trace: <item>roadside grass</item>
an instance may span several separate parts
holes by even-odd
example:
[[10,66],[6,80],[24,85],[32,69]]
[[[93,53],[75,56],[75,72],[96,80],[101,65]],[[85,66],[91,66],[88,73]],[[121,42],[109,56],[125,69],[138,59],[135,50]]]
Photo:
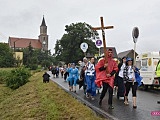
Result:
[[6,71],[11,70],[16,68],[0,68],[0,70],[5,70]]
[[82,104],[77,100],[60,88],[54,83],[50,81],[49,83],[42,83],[42,74],[45,72],[41,71],[43,72],[38,72],[33,74],[28,83],[15,90],[12,90],[4,86],[4,84],[0,84],[0,120],[52,120],[101,120],[105,118],[101,118],[94,113],[91,109]]

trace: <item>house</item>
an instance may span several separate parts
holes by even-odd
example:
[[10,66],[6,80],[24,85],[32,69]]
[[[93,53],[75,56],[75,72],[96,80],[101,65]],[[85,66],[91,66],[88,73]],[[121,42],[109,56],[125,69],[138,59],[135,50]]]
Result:
[[8,43],[10,47],[11,48],[15,50],[17,49],[21,49],[25,48],[29,46],[30,43],[31,45],[34,49],[48,50],[48,41],[47,28],[44,17],[43,15],[42,23],[40,27],[40,36],[39,34],[38,39],[28,38],[23,38],[13,37],[9,37],[8,42]]
[[[118,58],[121,58],[125,56],[127,57],[134,58],[134,50],[132,49],[130,50],[126,50],[128,51],[121,52],[118,54]],[[139,54],[135,52],[135,57]]]

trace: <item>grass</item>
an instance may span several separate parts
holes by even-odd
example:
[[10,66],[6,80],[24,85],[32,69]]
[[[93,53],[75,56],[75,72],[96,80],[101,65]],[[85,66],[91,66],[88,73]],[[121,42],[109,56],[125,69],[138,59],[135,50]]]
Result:
[[0,120],[102,120],[103,118],[98,117],[91,109],[82,104],[77,100],[72,97],[72,96],[68,94],[63,90],[59,88],[56,84],[52,82],[48,83],[42,83],[42,74],[45,72],[37,72],[30,78],[30,82],[29,82],[23,86],[15,90],[12,90],[6,87],[2,84],[0,84]]

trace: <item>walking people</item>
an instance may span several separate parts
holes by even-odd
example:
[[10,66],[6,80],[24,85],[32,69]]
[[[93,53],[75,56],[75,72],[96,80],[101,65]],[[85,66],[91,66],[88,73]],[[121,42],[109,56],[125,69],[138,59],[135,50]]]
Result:
[[[112,104],[113,93],[114,81],[114,74],[117,72],[118,68],[117,63],[113,60],[112,56],[113,52],[112,54],[112,49],[108,49],[110,50],[107,50],[107,55],[106,57],[108,58],[103,58],[99,61],[95,67],[96,71],[96,81],[95,81],[98,87],[100,87],[102,85],[103,87],[102,92],[100,96],[99,104],[100,106],[102,105],[102,101],[108,89],[109,95],[108,101],[109,109],[114,109],[113,105]],[[108,59],[108,63],[105,63],[105,59]],[[106,66],[108,69],[108,73],[106,73]]]
[[56,78],[56,72],[57,74],[56,66],[53,66],[52,69],[53,78]]
[[81,70],[84,69],[84,78],[83,85],[84,95],[86,95],[86,86],[87,88],[86,81],[86,76],[85,78],[86,74],[86,70],[88,62],[87,58],[85,57],[84,56],[83,61],[81,65]]
[[66,79],[69,75],[69,73],[67,71],[68,67],[67,69],[67,65],[64,65],[64,74],[63,72],[64,76],[64,81],[66,81]]
[[59,67],[57,65],[56,70],[56,78],[60,77],[59,76]]
[[135,72],[139,72],[134,70],[136,70],[135,66],[133,66],[133,60],[131,58],[127,58],[126,67],[124,69],[123,73],[123,77],[125,84],[125,99],[124,104],[127,105],[129,104],[128,100],[128,96],[130,89],[131,88],[132,88],[132,92],[133,104],[133,108],[137,108],[136,101],[136,95],[137,91],[138,83],[135,78]]
[[124,69],[126,66],[126,57],[124,56],[121,61],[118,65],[118,73],[117,71],[115,78],[117,88],[118,86],[117,95],[117,99],[119,99],[119,97],[124,97],[125,89],[125,87],[123,79],[123,73]]
[[[69,83],[69,90],[72,91],[76,92],[76,87],[77,81],[79,77],[78,69],[75,67],[75,63],[72,63],[71,66],[72,67],[67,70],[69,73],[69,78],[68,76],[67,80]],[[74,89],[73,87],[74,85]]]
[[80,76],[79,85],[79,90],[83,85],[84,94],[86,94],[86,87],[84,87],[85,85],[85,70],[86,70],[85,66],[83,66],[80,72]]
[[85,58],[84,56],[83,61],[81,65],[82,67],[87,65],[88,61],[86,57]]
[[94,96],[96,95],[96,91],[95,76],[96,76],[95,73],[94,58],[91,58],[91,59],[90,63],[89,61],[86,67],[86,72],[85,70],[86,74],[86,77],[85,75],[87,87],[86,92],[86,96],[87,98],[91,97],[91,100],[94,100]]
[[64,67],[63,66],[61,67],[60,68],[61,77],[63,78],[64,72]]

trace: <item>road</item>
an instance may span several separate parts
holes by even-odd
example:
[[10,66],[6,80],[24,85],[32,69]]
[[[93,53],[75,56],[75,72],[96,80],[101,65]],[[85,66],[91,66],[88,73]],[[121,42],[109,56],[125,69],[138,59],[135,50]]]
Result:
[[[76,93],[70,92],[68,90],[68,83],[63,80],[63,78],[53,78],[51,74],[51,72],[47,72],[51,75],[51,80],[52,80],[59,85],[66,91],[71,94],[75,96],[82,101],[86,103],[85,104],[93,109],[95,109],[97,110],[108,118],[112,119],[127,120],[160,120],[160,115],[158,116],[154,116],[150,114],[154,111],[159,111],[160,113],[160,104],[157,104],[157,101],[160,100],[160,92],[156,91],[149,91],[137,90],[137,109],[133,109],[132,104],[132,94],[130,90],[129,96],[129,104],[128,106],[124,105],[124,103],[123,98],[117,99],[116,96],[113,96],[113,103],[114,109],[108,109],[107,100],[108,102],[108,92],[102,102],[102,107],[99,106],[98,103],[99,98],[100,94],[97,94],[95,98],[95,100],[87,99],[83,93],[83,89],[81,87],[80,91],[79,88]],[[78,89],[78,86],[77,87]]]

